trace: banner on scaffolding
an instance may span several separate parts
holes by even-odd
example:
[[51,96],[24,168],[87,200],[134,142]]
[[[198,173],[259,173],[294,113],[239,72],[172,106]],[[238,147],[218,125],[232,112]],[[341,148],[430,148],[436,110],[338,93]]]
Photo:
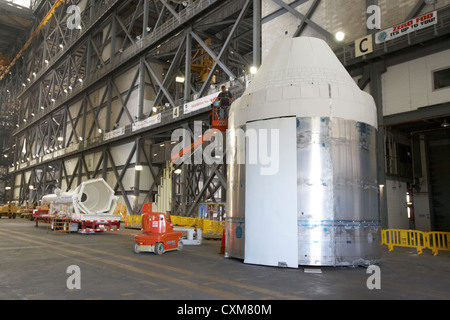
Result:
[[437,24],[437,11],[429,13],[416,18],[414,18],[408,21],[393,27],[377,33],[375,38],[376,44],[381,44],[408,34],[419,30],[424,29]]
[[161,123],[161,114],[156,114],[158,115],[153,116],[141,121],[133,123],[132,126],[132,132],[135,132],[148,127]]
[[187,114],[211,106],[218,95],[220,93],[215,93],[199,99],[189,103],[184,104],[184,114]]

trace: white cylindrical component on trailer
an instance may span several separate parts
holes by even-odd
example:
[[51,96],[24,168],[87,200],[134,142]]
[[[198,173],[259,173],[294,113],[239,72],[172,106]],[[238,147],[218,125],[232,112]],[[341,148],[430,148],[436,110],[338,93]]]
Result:
[[[228,256],[243,259],[247,262],[255,264],[295,267],[299,265],[339,266],[376,263],[380,258],[380,227],[376,153],[377,111],[373,98],[359,88],[327,44],[319,39],[302,37],[282,41],[273,48],[242,97],[234,102],[230,112],[227,156],[228,170],[226,250]],[[273,165],[273,173],[266,169],[268,164]],[[252,139],[258,142],[252,145]]]
[[60,194],[58,202],[64,204],[72,204],[74,199],[75,194],[72,190],[72,192],[68,191],[70,192],[65,192]]
[[55,194],[51,194],[47,195],[42,198],[42,204],[44,205],[52,203],[63,204],[72,204],[74,197],[74,191],[65,192],[61,192],[58,188]]
[[94,180],[90,180],[83,183],[75,190],[75,195],[76,199],[75,204],[76,208],[82,213],[87,214],[112,214],[116,207],[118,198],[114,194],[113,189],[102,179],[98,179]]
[[44,196],[42,199],[42,204],[45,205],[49,204],[53,202],[54,203],[58,200],[58,196],[55,194],[51,194]]

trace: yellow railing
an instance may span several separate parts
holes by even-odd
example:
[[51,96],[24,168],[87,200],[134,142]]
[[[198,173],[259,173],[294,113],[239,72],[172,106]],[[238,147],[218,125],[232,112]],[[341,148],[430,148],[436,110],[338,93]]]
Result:
[[[218,221],[188,217],[171,216],[171,220],[174,226],[185,227],[196,227],[202,229],[202,233],[205,235],[209,234],[213,235],[222,236],[224,230],[226,226],[226,221]],[[126,212],[122,217],[121,221],[125,223],[126,226],[141,225],[141,215],[126,215]]]
[[172,223],[176,226],[187,227],[192,227],[194,226],[202,229],[203,234],[223,235],[222,234],[225,227],[225,221],[216,221],[212,220],[195,218],[189,217],[171,216]]
[[445,250],[450,251],[450,232],[425,232],[414,230],[390,229],[382,230],[382,245],[387,245],[390,252],[393,251],[395,246],[400,247],[416,248],[418,254],[422,254],[425,248],[432,250],[432,253],[436,256],[440,250]]
[[125,223],[125,227],[126,226],[132,227],[134,225],[141,225],[141,215],[126,215],[121,221]]
[[422,254],[423,249],[427,247],[426,242],[427,242],[426,237],[424,232],[413,230],[390,229],[386,230],[382,230],[382,244],[387,245],[389,249],[389,251],[393,251],[394,246],[416,248],[418,254]]
[[429,232],[427,237],[428,239],[428,248],[431,249],[434,256],[437,256],[439,251],[442,250],[450,251],[450,232]]

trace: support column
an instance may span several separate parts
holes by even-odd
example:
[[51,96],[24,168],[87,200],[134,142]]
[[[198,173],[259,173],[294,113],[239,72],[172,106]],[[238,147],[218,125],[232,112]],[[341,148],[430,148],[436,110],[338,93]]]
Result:
[[385,71],[384,62],[378,62],[370,65],[370,77],[371,93],[375,101],[377,107],[378,119],[377,146],[377,160],[378,166],[377,170],[378,174],[378,183],[380,187],[380,216],[382,228],[387,228],[388,226],[387,198],[386,189],[386,168],[385,135],[384,116],[383,112],[382,91],[381,76]]
[[145,38],[146,37],[148,33],[149,21],[149,0],[144,0],[144,4],[143,6],[144,10],[143,17],[143,38]]
[[145,87],[146,83],[145,78],[145,67],[144,62],[145,58],[141,56],[140,60],[139,69],[139,77],[140,81],[139,86],[138,115],[137,113],[138,120],[142,120],[143,118],[144,101],[145,97]]
[[[134,195],[133,212],[135,215],[139,214],[139,206],[140,186],[140,181],[141,171],[135,169]],[[134,165],[140,165],[141,151],[141,137],[137,137],[135,141],[136,147],[136,164]]]
[[259,68],[261,64],[261,55],[262,57],[261,50],[261,30],[262,26],[261,21],[262,19],[261,14],[261,0],[253,0],[253,67]]
[[192,32],[192,27],[190,27],[186,32],[186,50],[185,81],[184,86],[185,84],[184,97],[184,103],[186,103],[190,101],[191,93],[191,76],[192,54],[192,38],[190,34],[191,30]]
[[184,216],[186,215],[187,207],[187,197],[188,183],[187,170],[187,166],[188,165],[184,164],[182,166],[182,170],[180,182],[181,196],[181,204],[180,202],[181,210],[181,215]]
[[111,38],[110,57],[110,62],[112,62],[114,60],[116,52],[115,51],[116,47],[117,35],[117,11],[113,11],[115,12],[112,15],[111,21],[112,25],[111,30]]

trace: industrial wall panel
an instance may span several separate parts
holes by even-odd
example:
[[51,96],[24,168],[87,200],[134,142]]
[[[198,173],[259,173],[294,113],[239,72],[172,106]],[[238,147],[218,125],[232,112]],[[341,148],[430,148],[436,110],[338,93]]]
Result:
[[14,189],[13,198],[15,199],[19,199],[21,190],[23,188],[19,187],[15,187]]
[[403,64],[397,65],[387,69],[389,70],[382,76],[383,96],[383,114],[386,115],[411,111],[411,100],[409,74],[409,67],[407,62]]
[[24,174],[24,178],[27,183],[29,181],[31,177],[32,171],[26,171],[22,174]]
[[[116,167],[125,165],[127,160],[134,145],[134,142],[130,142],[132,143],[129,143],[117,146],[111,147],[111,156],[113,157],[114,163]],[[134,153],[130,162],[131,163],[135,163],[136,161],[136,157]]]
[[100,161],[101,159],[102,161],[102,154],[101,152],[97,152],[97,153],[90,154],[85,156],[85,160],[87,168],[89,171],[90,172],[94,172],[94,171],[97,167]]
[[427,87],[430,91],[429,98],[429,104],[432,105],[438,104],[444,102],[448,102],[450,99],[450,87],[434,90],[434,79],[433,72],[447,68],[450,68],[450,49],[442,52],[432,55],[426,57],[425,63],[427,67],[426,73],[427,77]]
[[[121,93],[124,92],[128,91],[130,88],[130,84],[134,82],[133,81],[138,71],[138,66],[134,66],[134,67],[121,74],[116,77],[115,77],[114,81],[116,84],[118,89]],[[138,85],[139,83],[139,77],[138,77],[135,84]]]
[[63,162],[63,163],[65,167],[65,171],[66,171],[68,176],[74,175],[76,167],[78,162],[78,158],[74,158],[72,159],[68,159]]
[[108,184],[108,185],[112,186],[113,189],[117,182],[117,180],[115,174],[113,171],[108,171],[106,175],[106,181]]
[[387,70],[382,76],[383,107],[384,116],[416,110],[419,108],[449,102],[450,88],[445,88],[434,91],[433,84],[433,71],[441,69],[446,67],[450,67],[450,50],[446,50],[441,52],[390,67]]
[[71,104],[70,105],[68,109],[69,109],[70,115],[72,119],[76,119],[82,106],[83,101],[81,100],[79,100]]
[[413,201],[414,211],[415,229],[420,231],[427,232],[431,232],[431,227],[429,199],[429,192],[421,192],[419,193],[414,193],[414,197]]
[[[130,190],[134,189],[135,183],[135,173],[136,171],[134,166],[132,167],[127,168],[125,173],[123,173],[123,178],[122,178],[121,182],[125,190]],[[119,174],[121,174],[122,172],[122,170],[118,170]]]
[[[119,116],[122,110],[122,105],[119,97],[117,99],[112,101],[111,106],[112,104],[111,111],[111,122],[110,124],[112,129],[116,124],[116,128],[124,127],[132,123],[125,113],[124,112],[120,118],[119,117]],[[120,120],[116,123],[114,122],[118,119]]]
[[130,95],[130,97],[126,106],[131,116],[134,121],[137,120],[138,116],[139,95],[139,91],[138,90],[134,90]]
[[406,182],[402,182],[393,180],[387,180],[385,187],[388,201],[389,223],[389,229],[409,229],[410,227],[407,212],[406,198],[407,188]]
[[19,186],[21,182],[22,174],[19,174],[15,175],[15,180],[14,184],[15,186]]
[[139,182],[139,186],[140,190],[149,190],[151,187],[154,181],[154,180],[150,171],[150,168],[147,166],[143,166],[143,171],[142,169]]
[[431,190],[433,215],[432,220],[432,227],[433,231],[450,232],[450,204],[449,200],[450,190],[450,165],[450,132],[444,131],[437,132],[428,136],[429,163],[430,173],[430,182]]

